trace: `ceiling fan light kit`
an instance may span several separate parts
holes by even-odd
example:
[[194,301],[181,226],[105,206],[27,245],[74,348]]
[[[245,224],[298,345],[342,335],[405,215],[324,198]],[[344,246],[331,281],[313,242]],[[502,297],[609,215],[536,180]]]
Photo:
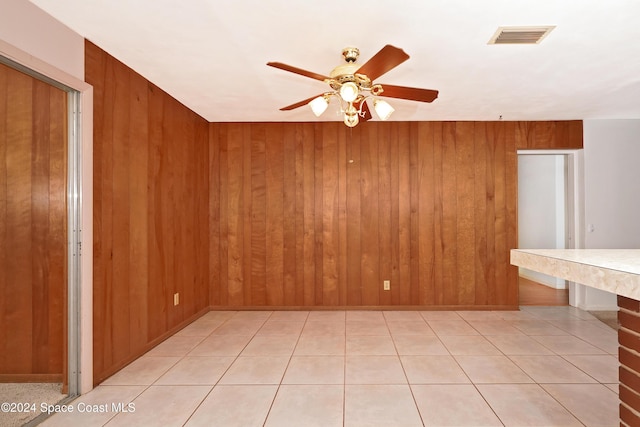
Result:
[[390,116],[395,110],[389,103],[383,100],[375,98],[374,101],[374,108],[378,116],[383,120],[387,120]]
[[343,116],[343,122],[349,127],[355,127],[361,120],[366,121],[371,118],[370,110],[367,101],[372,98],[374,110],[381,120],[387,120],[395,110],[388,102],[377,97],[381,96],[425,102],[431,102],[437,98],[439,91],[428,89],[423,89],[381,84],[372,84],[374,80],[410,58],[403,50],[390,45],[386,45],[362,66],[356,63],[359,53],[359,49],[352,47],[343,48],[342,54],[346,63],[335,67],[328,76],[319,74],[278,62],[269,62],[267,65],[322,81],[330,86],[332,90],[280,109],[286,111],[308,104],[314,114],[318,117],[325,112],[332,98],[338,98],[340,105],[340,112]]
[[353,82],[350,81],[343,83],[340,87],[339,93],[342,100],[348,103],[353,103],[359,94],[359,87]]
[[328,107],[329,103],[328,97],[323,95],[313,99],[308,104],[312,110],[316,117],[320,117]]
[[344,117],[343,121],[348,127],[352,127],[356,126],[359,122],[359,118],[360,114],[359,112],[352,103],[350,103],[345,112],[344,110]]

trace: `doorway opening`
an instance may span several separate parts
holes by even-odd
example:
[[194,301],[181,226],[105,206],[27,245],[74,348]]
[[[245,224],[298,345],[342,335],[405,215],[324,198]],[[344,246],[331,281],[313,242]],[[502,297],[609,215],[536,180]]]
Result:
[[[581,206],[582,194],[582,150],[519,150],[518,155],[518,247],[525,249],[561,249],[580,248],[583,241],[582,222],[583,210]],[[520,305],[573,305],[573,284],[560,279],[524,269],[519,269]]]
[[[32,411],[22,411],[2,414],[2,425],[19,425],[37,423],[42,405],[65,402],[76,397],[80,391],[80,261],[81,201],[80,92],[8,57],[0,55],[0,180],[5,184],[0,192],[0,296],[0,317],[3,325],[1,339],[0,395],[3,402],[38,402]],[[8,48],[0,44],[0,53]]]

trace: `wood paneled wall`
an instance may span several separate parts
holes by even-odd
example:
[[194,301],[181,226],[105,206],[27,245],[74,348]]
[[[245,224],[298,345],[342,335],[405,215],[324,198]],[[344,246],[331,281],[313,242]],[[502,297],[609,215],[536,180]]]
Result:
[[[210,123],[211,305],[225,307],[341,307],[390,306],[515,308],[518,304],[517,269],[509,264],[509,250],[517,246],[517,149],[582,148],[582,122],[367,122],[351,130],[340,123]],[[383,291],[383,280],[391,280],[391,290]]]
[[[208,222],[208,123],[151,83],[91,43],[86,42],[85,80],[94,87],[94,380],[98,383],[140,355],[209,307]],[[180,304],[174,307],[174,293],[180,293]]]
[[66,367],[65,355],[66,289],[66,253],[67,97],[65,92],[4,65],[0,65],[0,381],[61,381]]

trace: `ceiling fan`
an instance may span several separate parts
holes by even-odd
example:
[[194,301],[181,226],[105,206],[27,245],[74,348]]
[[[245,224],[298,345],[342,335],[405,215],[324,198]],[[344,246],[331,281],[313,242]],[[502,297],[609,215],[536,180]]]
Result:
[[375,83],[376,79],[407,60],[409,56],[401,49],[390,45],[386,45],[363,65],[356,64],[360,51],[354,47],[343,48],[342,54],[346,63],[335,67],[328,76],[316,73],[278,62],[268,62],[267,65],[325,82],[330,86],[331,90],[279,109],[285,112],[308,104],[316,116],[320,116],[327,108],[332,98],[338,98],[345,125],[351,127],[357,126],[360,120],[367,121],[372,117],[367,100],[372,100],[374,109],[379,117],[383,120],[387,120],[394,110],[390,104],[379,98],[380,96],[424,102],[431,102],[437,98],[438,90],[425,89]]

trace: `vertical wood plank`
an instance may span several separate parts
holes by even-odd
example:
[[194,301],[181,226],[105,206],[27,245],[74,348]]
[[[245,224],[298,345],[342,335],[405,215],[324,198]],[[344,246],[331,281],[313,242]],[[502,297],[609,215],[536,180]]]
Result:
[[458,249],[456,245],[457,237],[457,217],[458,213],[457,198],[457,180],[458,176],[456,158],[459,143],[456,139],[456,123],[443,123],[442,154],[443,163],[442,168],[443,185],[442,192],[442,244],[443,248],[442,265],[442,281],[443,295],[442,300],[445,305],[458,305],[458,273],[456,269],[458,257]]
[[[188,178],[183,165],[187,162],[190,139],[190,134],[185,122],[185,113],[174,100],[165,98],[164,105],[165,120],[171,121],[172,125],[165,129],[165,137],[162,144],[162,158],[170,164],[170,168],[165,169],[161,176],[163,187],[169,190],[163,196],[161,208],[161,215],[162,237],[165,242],[165,257],[162,261],[165,266],[165,291],[161,296],[166,306],[167,327],[171,328],[177,325],[184,314],[185,304],[189,304],[187,293],[186,272],[191,270],[191,263],[186,260],[185,253],[185,241],[189,239],[187,232],[188,227],[182,213],[178,211],[177,206],[184,206],[185,211],[190,211],[190,204],[184,198],[178,182],[187,182]],[[177,139],[180,134],[186,140],[183,148],[179,149],[169,142]],[[173,300],[174,293],[179,293],[183,299],[182,304],[175,306]],[[177,264],[185,267],[176,269]]]
[[249,299],[252,305],[261,306],[267,304],[266,273],[266,256],[267,252],[266,241],[266,182],[265,171],[266,167],[265,156],[265,147],[266,133],[264,125],[249,127],[245,125],[245,131],[250,133],[250,146],[247,145],[248,150],[245,154],[245,165],[250,174],[250,186],[246,186],[244,194],[245,200],[244,220],[246,233],[245,238],[245,266],[250,268],[244,271],[250,272],[250,286],[245,286],[245,298],[249,289]]
[[295,206],[295,231],[296,247],[295,251],[296,255],[296,290],[295,297],[296,305],[305,305],[308,300],[308,294],[306,274],[305,269],[307,268],[306,257],[308,255],[307,244],[308,239],[306,230],[307,220],[305,213],[307,209],[307,205],[305,196],[308,177],[305,173],[305,160],[306,152],[305,148],[308,144],[309,124],[297,124],[295,132],[295,176],[296,192],[295,197],[296,201]]
[[[9,101],[8,92],[8,74],[11,70],[4,65],[0,65],[0,183],[6,183],[8,178],[7,171],[8,125],[8,105]],[[8,248],[6,244],[2,243],[0,246],[0,318],[4,323],[9,307],[9,294],[8,277],[6,268],[8,257]],[[6,185],[0,185],[0,242],[8,242],[7,230],[8,226],[7,211],[7,205],[8,189]],[[7,346],[10,331],[4,327],[0,329],[0,366],[8,366],[11,354]]]
[[[228,303],[232,306],[240,306],[251,303],[245,300],[244,280],[245,276],[244,267],[244,231],[243,204],[244,200],[243,191],[243,172],[248,172],[244,169],[243,148],[243,125],[234,125],[229,128],[227,152],[227,169],[228,177],[227,212],[228,217],[227,232],[228,252],[227,256],[228,272]],[[249,280],[245,285],[249,286]]]
[[474,280],[475,286],[475,297],[474,304],[482,305],[487,303],[487,290],[488,286],[487,279],[487,271],[486,266],[488,262],[487,239],[487,206],[489,197],[488,192],[489,185],[487,181],[487,152],[486,147],[488,144],[487,137],[486,122],[474,122],[473,151],[474,149],[473,160],[474,204],[474,241],[475,253],[474,262],[475,276]]
[[456,217],[456,246],[457,250],[456,265],[458,294],[457,299],[458,303],[464,305],[472,305],[475,301],[475,238],[474,197],[474,126],[472,122],[459,122],[456,126],[456,193],[457,197],[456,204],[457,208]]
[[[107,296],[107,286],[105,282],[106,270],[105,262],[106,240],[111,238],[104,231],[103,213],[105,204],[103,190],[103,184],[104,145],[107,129],[106,112],[102,116],[94,113],[93,140],[93,231],[93,254],[94,258],[93,273],[93,320],[94,346],[93,351],[94,379],[98,377],[97,372],[103,372],[107,363],[105,359],[108,345],[108,336],[107,330],[110,326],[110,321],[107,317],[105,301]],[[94,85],[94,111],[104,111],[106,89],[105,85],[107,68],[106,63],[106,54],[87,41],[85,47],[85,78]],[[96,117],[101,117],[97,121]]]
[[410,281],[403,282],[401,279],[400,266],[400,248],[401,242],[400,217],[400,165],[400,151],[399,146],[404,134],[408,132],[407,123],[394,123],[390,128],[390,132],[388,137],[390,174],[389,183],[390,235],[390,257],[391,271],[390,275],[391,285],[391,305],[406,304],[403,300],[409,294],[410,286]]
[[399,129],[397,140],[397,154],[398,158],[397,175],[397,184],[392,185],[397,192],[398,244],[397,252],[398,270],[398,280],[401,286],[398,304],[407,305],[411,304],[411,291],[413,282],[411,268],[411,238],[412,234],[411,223],[411,197],[412,191],[411,182],[411,166],[410,129],[414,126],[411,124],[402,124]]
[[352,305],[357,306],[362,304],[361,248],[361,218],[362,214],[361,205],[361,193],[362,189],[361,176],[361,139],[360,132],[353,132],[350,128],[346,131],[346,148],[348,161],[347,174],[347,198],[346,205],[347,211],[346,215],[347,225],[347,250],[346,254],[347,272],[347,305]]
[[378,203],[377,210],[379,235],[378,249],[379,247],[379,280],[376,285],[378,292],[380,305],[392,305],[392,292],[395,292],[396,284],[399,290],[399,283],[391,283],[391,289],[394,291],[384,291],[382,281],[392,279],[392,246],[391,213],[392,209],[391,200],[391,143],[390,126],[377,126],[376,131],[378,164],[376,174],[378,177]]
[[219,135],[219,149],[220,185],[219,189],[220,205],[220,218],[219,222],[220,232],[219,246],[220,268],[219,278],[220,288],[220,305],[225,306],[231,305],[230,292],[231,286],[229,265],[230,255],[229,249],[230,239],[229,233],[231,221],[230,216],[230,207],[229,192],[231,188],[230,184],[228,147],[230,143],[228,136],[229,128],[226,126],[217,128]]
[[[168,329],[168,304],[164,297],[168,292],[167,288],[168,266],[164,261],[171,242],[167,242],[163,235],[162,208],[163,198],[171,189],[162,182],[164,171],[169,168],[169,160],[163,152],[164,127],[153,126],[153,124],[163,122],[165,115],[165,107],[161,90],[152,84],[148,84],[149,122],[149,179],[150,183],[149,194],[149,206],[153,207],[150,213],[149,258],[148,308],[148,317],[154,320],[148,324],[148,337],[152,339],[159,336]],[[104,166],[103,182],[106,187],[113,181],[112,173],[113,169],[112,163]],[[109,213],[109,208],[113,204],[104,202],[105,215]],[[105,268],[111,275],[111,267],[107,264]],[[118,360],[113,360],[108,365],[114,365]],[[112,334],[117,337],[117,331]],[[112,122],[109,127],[113,128]]]
[[339,240],[339,205],[338,196],[339,192],[338,155],[338,128],[333,124],[327,127],[323,133],[321,152],[322,150],[321,164],[322,168],[321,193],[322,200],[321,209],[322,213],[320,217],[322,221],[321,233],[322,243],[320,247],[322,251],[321,265],[322,281],[322,306],[334,306],[339,304],[338,274]]
[[314,125],[314,133],[313,144],[314,148],[313,177],[314,196],[312,209],[313,213],[314,241],[314,257],[313,262],[314,266],[313,291],[315,304],[319,305],[323,305],[323,290],[324,286],[323,267],[323,206],[324,202],[323,195],[323,179],[324,175],[323,166],[323,144],[324,126],[318,125]]
[[495,223],[494,227],[495,243],[495,254],[496,256],[494,286],[495,292],[494,296],[496,303],[503,304],[506,299],[507,273],[507,266],[501,262],[504,256],[508,251],[507,230],[507,194],[506,181],[507,177],[506,166],[506,149],[508,136],[509,132],[516,132],[515,125],[504,122],[502,122],[498,124],[500,130],[496,135],[494,150],[495,172],[494,170],[495,186]]
[[265,178],[266,184],[266,283],[266,303],[271,306],[280,306],[284,304],[284,236],[285,230],[290,224],[291,217],[284,217],[284,210],[285,187],[284,178],[284,152],[283,129],[282,124],[274,124],[267,127],[266,144],[266,174]]
[[304,305],[314,305],[321,302],[317,301],[316,288],[316,221],[315,217],[316,201],[316,183],[315,156],[316,154],[314,134],[312,125],[307,125],[304,129],[302,168],[303,178],[303,225],[302,229],[303,243],[303,251],[302,255],[303,269],[304,296],[303,301]]
[[129,131],[132,126],[130,120],[130,80],[126,69],[118,63],[113,70],[114,79],[119,82],[114,89],[113,97],[122,103],[120,107],[113,110],[113,142],[111,146],[112,170],[112,180],[111,184],[112,200],[111,214],[114,227],[112,241],[114,249],[112,255],[112,272],[114,279],[111,283],[112,295],[112,307],[114,328],[121,332],[116,335],[117,339],[112,348],[113,358],[119,360],[125,358],[131,352],[130,323],[130,315],[129,308],[131,304],[129,297],[130,282],[129,261],[132,255],[130,251],[130,236],[131,226],[129,222],[130,216],[129,194],[130,190],[130,165],[129,160],[131,142],[129,136]]
[[434,198],[433,203],[434,217],[434,241],[433,245],[434,251],[434,267],[433,271],[434,291],[434,299],[430,304],[439,305],[444,304],[445,296],[444,254],[445,248],[444,207],[444,156],[443,135],[443,123],[433,123],[433,137],[432,142],[434,173]]
[[420,213],[419,209],[420,201],[420,140],[417,128],[411,125],[408,144],[410,160],[409,165],[409,187],[408,191],[409,205],[409,225],[410,229],[409,233],[410,255],[409,263],[410,275],[409,301],[413,303],[420,300],[420,238]]
[[221,234],[221,193],[223,193],[220,164],[221,152],[219,132],[219,127],[214,123],[207,124],[208,150],[208,155],[209,159],[208,164],[209,169],[208,174],[209,219],[208,223],[209,227],[209,259],[208,263],[209,267],[209,295],[206,302],[212,306],[218,306],[222,304],[222,289],[223,287],[221,271],[221,247],[222,243]]
[[434,213],[435,185],[434,172],[435,168],[433,150],[434,128],[432,123],[422,122],[418,124],[418,168],[417,172],[418,186],[418,222],[418,272],[420,284],[418,300],[413,303],[433,305],[436,298],[436,287],[434,283],[434,264],[435,260],[434,249],[434,243],[435,239],[434,226],[435,217]]
[[253,250],[251,244],[253,238],[252,229],[253,224],[252,217],[253,208],[252,201],[252,186],[253,172],[251,164],[253,159],[251,154],[252,144],[251,131],[252,127],[248,124],[241,124],[241,131],[242,139],[240,142],[243,180],[240,197],[242,201],[242,206],[239,212],[241,216],[240,226],[243,234],[242,249],[240,252],[240,261],[242,264],[242,287],[244,304],[251,305],[258,303],[262,300],[263,295],[257,294],[254,301],[252,293],[254,289],[252,284],[253,274],[253,262],[252,258]]
[[[173,173],[167,175],[167,180],[178,181],[173,185],[174,190],[167,209],[166,233],[173,236],[173,250],[170,256],[166,261],[171,272],[171,282],[167,284],[168,292],[164,297],[167,302],[169,316],[169,328],[175,328],[186,318],[193,314],[195,295],[195,275],[197,270],[194,260],[196,259],[194,217],[196,198],[184,191],[185,186],[197,191],[197,187],[194,178],[197,169],[194,149],[195,141],[195,123],[189,111],[173,98],[167,98],[173,126],[169,129],[166,147],[168,157],[171,159]],[[180,295],[180,302],[177,306],[173,304],[173,297],[176,292]],[[171,142],[179,139],[184,138],[184,143],[180,146]],[[207,229],[201,229],[198,233],[204,233]]]
[[348,224],[347,212],[348,182],[348,169],[349,165],[347,141],[346,136],[345,129],[339,126],[337,131],[338,135],[338,155],[338,188],[337,192],[338,204],[338,230],[337,265],[338,275],[339,305],[343,306],[347,304],[348,298],[348,288],[347,279],[349,266],[347,262],[348,246],[347,238]]
[[194,282],[196,299],[193,313],[199,313],[211,306],[210,297],[210,274],[211,228],[210,220],[211,208],[210,202],[216,203],[216,198],[211,196],[209,163],[204,159],[211,159],[209,139],[209,123],[198,116],[195,120],[196,126],[195,141],[195,152],[192,158],[197,172],[194,186],[197,190],[198,197],[194,201],[194,211],[195,223],[192,228],[197,244],[195,248],[194,262],[196,267]]
[[361,129],[361,205],[362,212],[361,227],[361,265],[362,287],[362,305],[379,305],[379,288],[381,283],[379,269],[380,263],[379,246],[380,242],[379,237],[380,233],[379,226],[379,188],[377,127],[368,126]]
[[[50,99],[48,85],[35,79],[32,83],[32,113],[30,150],[31,174],[30,188],[26,188],[31,199],[31,222],[30,227],[32,240],[28,243],[31,247],[32,265],[31,277],[32,281],[32,295],[31,302],[32,322],[31,341],[32,363],[29,371],[36,373],[47,373],[49,355],[47,343],[49,334],[49,308],[48,304],[50,285],[50,263],[48,247],[48,239],[50,200],[49,196],[50,156],[50,114],[49,107]],[[47,108],[37,108],[36,99],[45,104]]]
[[501,139],[499,135],[503,132],[503,127],[502,123],[491,122],[486,124],[485,154],[487,166],[486,169],[486,186],[487,202],[485,222],[486,234],[487,244],[486,242],[487,259],[484,265],[486,281],[486,299],[488,305],[490,301],[496,301],[496,282],[495,259],[496,243],[495,239],[496,233],[496,160],[495,156],[497,140]]
[[[282,304],[289,306],[293,306],[297,305],[297,288],[296,284],[297,278],[297,268],[296,253],[297,249],[296,240],[297,208],[297,177],[296,172],[297,136],[297,127],[291,126],[281,126],[282,138],[282,218],[283,224],[282,237],[283,241],[282,254],[283,281],[282,286],[283,299]],[[276,187],[270,191],[277,191]]]
[[[517,242],[517,184],[518,180],[517,171],[517,143],[513,131],[509,130],[507,134],[505,150],[505,178],[506,184],[505,188],[506,198],[506,248],[502,255],[496,262],[506,265],[507,273],[501,303],[505,305],[517,306],[519,298],[518,279],[518,268],[510,264],[510,250],[518,247]],[[549,134],[548,139],[549,145],[555,145],[556,141],[552,134]],[[544,127],[548,133],[550,127],[554,127],[545,123]],[[513,123],[507,123],[507,129],[512,128]]]
[[51,111],[49,129],[50,134],[49,163],[49,212],[48,245],[50,289],[47,303],[49,307],[49,334],[47,344],[49,356],[48,367],[48,373],[54,373],[63,372],[63,388],[68,384],[67,341],[67,303],[67,233],[67,191],[66,187],[68,171],[67,162],[67,148],[68,122],[67,95],[57,88],[49,87],[51,94],[49,107]]
[[6,273],[5,293],[8,297],[3,318],[3,328],[11,331],[5,344],[7,351],[20,353],[19,358],[11,357],[6,360],[7,364],[1,368],[5,372],[31,372],[33,360],[32,340],[33,336],[33,315],[32,300],[33,296],[32,223],[32,212],[31,189],[33,177],[32,167],[32,150],[33,84],[31,79],[21,73],[9,73],[7,77],[7,98],[11,101],[11,108],[7,108],[6,122],[7,126],[6,173],[6,218],[7,224],[5,245],[11,249],[11,257],[4,266]]

